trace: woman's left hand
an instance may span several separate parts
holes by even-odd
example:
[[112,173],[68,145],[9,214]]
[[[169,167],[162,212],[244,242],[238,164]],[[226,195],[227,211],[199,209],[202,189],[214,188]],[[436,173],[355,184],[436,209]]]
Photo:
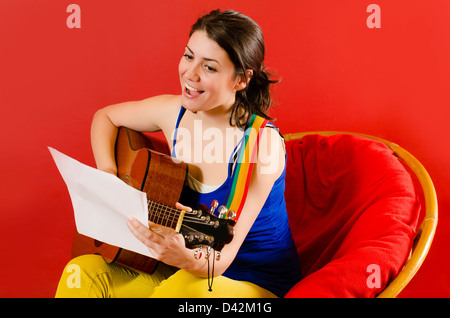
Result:
[[[136,238],[140,240],[144,244],[145,244],[154,257],[154,258],[167,264],[181,268],[185,266],[187,254],[189,251],[192,259],[192,251],[186,248],[184,239],[182,235],[171,228],[156,224],[152,222],[148,221],[149,228],[147,228],[136,219],[134,218],[130,218],[127,223],[129,228]],[[191,209],[182,205],[177,202],[176,207],[183,210],[190,211]]]

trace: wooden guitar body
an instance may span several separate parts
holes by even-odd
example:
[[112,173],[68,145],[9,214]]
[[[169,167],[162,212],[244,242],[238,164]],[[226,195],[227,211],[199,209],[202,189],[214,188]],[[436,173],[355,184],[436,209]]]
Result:
[[[185,179],[187,168],[185,163],[175,163],[170,157],[153,155],[150,150],[154,150],[163,153],[167,153],[168,149],[165,143],[151,140],[144,135],[135,131],[121,127],[118,133],[115,152],[119,178],[129,185],[139,190],[147,193],[147,198],[175,208],[175,204],[179,199]],[[157,263],[155,259],[104,243],[86,236],[80,234],[76,231],[72,246],[72,258],[86,254],[100,254],[109,262],[116,262],[123,265],[127,265],[139,270],[150,273],[154,271]]]

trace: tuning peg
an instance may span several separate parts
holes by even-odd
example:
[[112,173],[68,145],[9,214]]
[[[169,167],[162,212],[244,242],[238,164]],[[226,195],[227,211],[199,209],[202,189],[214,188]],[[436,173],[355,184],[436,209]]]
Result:
[[220,218],[224,218],[226,215],[228,210],[227,209],[225,206],[221,205],[220,207],[219,205],[218,211],[219,215],[217,216]]
[[236,213],[232,210],[230,210],[228,214],[228,219],[234,220],[236,216]]
[[219,203],[218,202],[217,200],[213,200],[211,203],[211,205],[210,214],[214,214],[215,209],[217,208]]

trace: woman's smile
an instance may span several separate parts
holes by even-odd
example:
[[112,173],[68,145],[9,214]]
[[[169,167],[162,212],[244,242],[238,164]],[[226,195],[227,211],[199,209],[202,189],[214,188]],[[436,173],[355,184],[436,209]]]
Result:
[[188,98],[195,98],[199,96],[204,93],[204,91],[193,87],[186,83],[185,82],[185,86],[184,95]]

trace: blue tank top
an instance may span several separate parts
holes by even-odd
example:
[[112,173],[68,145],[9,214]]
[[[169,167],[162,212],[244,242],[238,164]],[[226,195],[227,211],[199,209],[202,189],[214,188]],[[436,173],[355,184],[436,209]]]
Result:
[[[232,279],[251,282],[272,292],[281,298],[301,279],[299,257],[290,231],[284,197],[285,181],[285,168],[282,175],[276,180],[264,205],[245,239],[232,263],[222,275]],[[179,201],[184,205],[193,207],[201,203],[209,206],[213,200],[217,200],[220,205],[225,205],[226,196],[232,181],[232,170],[236,155],[242,143],[242,140],[236,147],[229,162],[228,169],[228,176],[224,183],[212,192],[200,193],[185,185]],[[178,127],[186,108],[182,107],[176,123],[172,152],[172,156],[176,157],[175,151]],[[270,123],[268,127],[275,127]]]

